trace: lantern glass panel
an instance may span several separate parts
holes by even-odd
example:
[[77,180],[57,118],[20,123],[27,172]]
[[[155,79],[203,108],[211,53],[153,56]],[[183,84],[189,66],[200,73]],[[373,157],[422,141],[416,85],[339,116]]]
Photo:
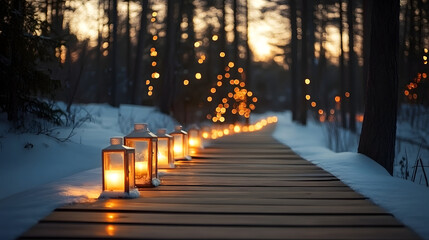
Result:
[[198,130],[192,129],[188,131],[189,139],[189,143],[190,147],[199,147],[200,144],[199,139],[199,134]]
[[169,157],[169,151],[168,147],[169,139],[167,138],[158,138],[158,153],[159,163],[158,167],[161,168],[165,168],[169,167],[169,161],[168,163]]
[[128,140],[130,144],[126,144],[135,149],[135,184],[145,184],[151,181],[150,176],[148,161],[149,157],[149,141],[137,141],[130,139]]
[[174,134],[173,136],[174,140],[174,157],[177,158],[182,158],[184,157],[183,146],[183,140],[182,135],[178,134]]
[[[129,169],[129,175],[127,176],[135,176],[135,170],[134,168],[135,164],[134,160],[135,158],[135,154],[132,152],[130,152],[129,154],[128,152]],[[129,180],[129,185],[130,189],[134,188],[135,186],[135,181],[134,177],[130,177]]]
[[185,135],[186,134],[182,135],[183,137],[183,141],[184,145],[183,150],[183,156],[187,156],[189,155],[188,152],[188,136],[187,134]]
[[157,178],[157,160],[158,162],[157,155],[158,150],[157,147],[157,139],[153,139],[152,142],[152,149],[151,153],[153,158],[152,159],[152,176],[155,178]]
[[125,191],[124,164],[125,166],[124,159],[124,153],[116,152],[105,152],[103,157],[104,161],[104,190],[107,191],[121,191],[121,192]]

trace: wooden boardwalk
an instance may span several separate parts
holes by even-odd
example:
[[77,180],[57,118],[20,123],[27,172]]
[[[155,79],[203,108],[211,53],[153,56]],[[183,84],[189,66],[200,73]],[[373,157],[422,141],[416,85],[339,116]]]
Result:
[[21,236],[21,239],[48,239],[52,238],[69,239],[419,239],[417,235],[397,221],[394,217],[372,203],[365,197],[355,192],[329,173],[296,155],[291,149],[272,138],[268,130],[258,133],[248,133],[231,136],[220,139],[207,148],[197,153],[191,161],[179,162],[177,168],[169,171],[162,179],[162,187],[141,190],[141,198],[129,200],[114,199],[60,207]]

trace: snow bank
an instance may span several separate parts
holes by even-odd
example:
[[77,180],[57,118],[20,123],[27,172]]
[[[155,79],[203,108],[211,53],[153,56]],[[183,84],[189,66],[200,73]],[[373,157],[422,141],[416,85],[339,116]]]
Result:
[[[24,134],[17,134],[9,132],[9,124],[6,120],[5,115],[0,116],[0,183],[0,239],[14,239],[58,206],[74,202],[91,201],[97,198],[101,192],[101,149],[109,145],[109,139],[113,136],[124,136],[130,132],[135,122],[146,122],[153,132],[162,127],[172,131],[177,123],[174,119],[159,112],[153,107],[122,105],[117,109],[105,104],[74,105],[71,111],[77,120],[84,118],[89,118],[78,128],[74,129],[74,135],[67,141],[61,142],[52,137],[44,135]],[[72,130],[71,126],[51,130],[51,134],[57,138],[63,138],[68,136]],[[60,107],[65,108],[64,104],[59,103]]]
[[395,217],[418,233],[423,239],[429,239],[429,209],[427,205],[429,197],[429,189],[424,186],[405,180],[395,177],[391,177],[385,169],[369,158],[361,154],[349,152],[339,153],[333,152],[326,148],[326,139],[323,135],[323,128],[309,122],[309,126],[305,127],[292,123],[290,112],[278,114],[279,120],[274,136],[278,140],[291,147],[297,154],[321,167],[336,176],[342,181],[358,192],[368,197],[375,203],[394,215]]

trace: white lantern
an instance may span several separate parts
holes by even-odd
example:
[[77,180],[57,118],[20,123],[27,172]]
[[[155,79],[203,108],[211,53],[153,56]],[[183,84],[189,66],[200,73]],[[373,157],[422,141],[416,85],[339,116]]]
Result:
[[175,131],[171,132],[170,134],[173,138],[173,145],[174,143],[173,150],[174,148],[173,155],[175,160],[191,160],[191,158],[188,153],[188,135],[186,131],[182,130],[182,126],[179,125],[175,127]]
[[111,145],[102,150],[102,189],[103,191],[99,198],[133,198],[139,196],[139,192],[135,187],[134,177],[135,171],[134,172],[135,150],[132,148],[122,145],[122,137],[110,138]]
[[170,135],[166,133],[166,129],[159,129],[157,133],[158,141],[158,167],[159,169],[164,168],[173,168],[175,167],[173,155],[173,137]]
[[135,160],[135,183],[137,187],[151,187],[158,186],[160,182],[157,175],[158,174],[157,165],[158,140],[156,135],[149,131],[147,124],[142,123],[134,124],[134,131],[124,137],[125,145],[131,147],[135,148],[136,155]]

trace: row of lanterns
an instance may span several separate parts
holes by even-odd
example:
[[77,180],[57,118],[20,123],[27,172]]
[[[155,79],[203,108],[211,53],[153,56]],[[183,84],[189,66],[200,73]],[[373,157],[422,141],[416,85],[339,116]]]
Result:
[[[269,117],[268,119],[264,119],[253,125],[245,126],[233,125],[223,129],[205,127],[202,132],[198,127],[191,127],[188,132],[184,131],[181,126],[176,126],[174,131],[168,134],[166,129],[159,129],[156,135],[148,130],[148,124],[140,123],[135,124],[132,132],[124,137],[114,137],[110,139],[110,145],[102,150],[102,192],[99,198],[132,198],[140,196],[137,188],[154,187],[159,185],[158,169],[164,169],[175,168],[175,160],[191,160],[189,149],[193,152],[203,147],[202,139],[215,139],[219,137],[243,131],[258,130],[270,123],[277,122],[277,117]],[[228,128],[228,133],[224,130]],[[210,131],[211,137],[208,136]]]

